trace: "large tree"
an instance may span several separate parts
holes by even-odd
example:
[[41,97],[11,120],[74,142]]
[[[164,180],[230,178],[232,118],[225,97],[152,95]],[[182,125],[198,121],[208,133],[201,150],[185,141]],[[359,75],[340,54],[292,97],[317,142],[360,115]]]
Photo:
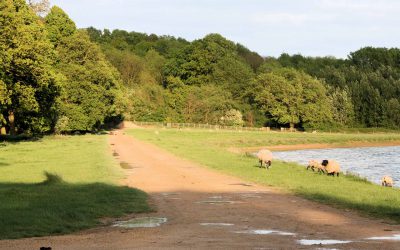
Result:
[[0,4],[0,93],[0,121],[3,127],[6,123],[13,133],[15,127],[20,132],[38,132],[50,130],[54,124],[56,110],[55,107],[55,100],[59,93],[58,78],[52,66],[54,55],[53,46],[49,41],[44,27],[39,19],[23,0],[2,0]]
[[75,24],[62,9],[56,6],[53,6],[50,11],[48,15],[45,17],[46,27],[50,41],[56,46],[60,43],[63,38],[68,37],[72,35],[76,32],[77,29]]
[[114,117],[120,116],[122,112],[121,90],[120,77],[116,70],[108,62],[98,46],[92,42],[84,29],[79,31],[75,29],[75,25],[63,11],[57,7],[53,7],[46,18],[46,26],[49,31],[49,37],[57,47],[58,59],[57,68],[64,76],[59,102],[58,129],[62,131],[73,131],[77,130],[88,131],[96,129]]
[[261,109],[268,117],[282,125],[289,124],[291,129],[297,124],[301,124],[308,127],[317,127],[323,124],[331,121],[331,109],[326,94],[326,90],[321,82],[302,72],[297,71],[293,69],[282,69],[277,71],[269,73],[263,73],[257,76],[254,85],[253,91],[256,102]]

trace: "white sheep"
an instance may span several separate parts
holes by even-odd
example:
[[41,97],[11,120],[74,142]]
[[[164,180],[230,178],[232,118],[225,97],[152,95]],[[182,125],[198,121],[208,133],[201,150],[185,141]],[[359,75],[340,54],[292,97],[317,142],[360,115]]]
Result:
[[319,174],[320,172],[325,173],[325,167],[320,163],[316,160],[310,160],[306,169],[311,169],[313,171],[317,170]]
[[336,174],[338,177],[341,170],[340,166],[336,161],[332,160],[323,160],[321,164],[324,167],[327,174],[327,175],[331,175],[334,176]]
[[257,153],[257,157],[262,168],[263,164],[264,162],[265,164],[265,166],[268,170],[270,166],[271,166],[273,157],[271,151],[270,151],[266,149],[262,149]]
[[381,180],[382,186],[391,187],[393,187],[393,179],[389,176],[384,176]]

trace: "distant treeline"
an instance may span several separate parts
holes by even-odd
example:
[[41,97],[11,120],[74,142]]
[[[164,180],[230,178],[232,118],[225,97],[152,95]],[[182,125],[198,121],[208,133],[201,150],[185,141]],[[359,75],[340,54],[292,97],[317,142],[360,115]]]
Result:
[[263,57],[241,45],[228,40],[218,34],[211,34],[192,42],[179,38],[119,30],[110,31],[91,28],[77,30],[72,20],[58,7],[53,7],[45,18],[38,17],[22,0],[5,0],[0,3],[0,122],[7,131],[29,132],[93,130],[123,118],[141,121],[201,123],[242,126],[283,126],[310,129],[340,127],[377,127],[398,128],[400,124],[400,49],[391,49],[366,47],[350,54],[346,60],[329,57],[306,57],[299,55],[282,54],[279,58]]
[[354,127],[383,127],[398,128],[400,124],[400,50],[396,48],[391,49],[366,47],[350,54],[346,60],[329,57],[306,57],[299,55],[282,54],[279,58],[268,57],[264,58],[240,44],[236,44],[217,34],[211,34],[201,39],[189,42],[181,38],[116,30],[112,31],[89,28],[87,30],[92,40],[100,45],[110,61],[120,72],[130,95],[127,113],[130,119],[146,121],[163,121],[182,122],[246,124],[248,126],[295,126],[303,128]]

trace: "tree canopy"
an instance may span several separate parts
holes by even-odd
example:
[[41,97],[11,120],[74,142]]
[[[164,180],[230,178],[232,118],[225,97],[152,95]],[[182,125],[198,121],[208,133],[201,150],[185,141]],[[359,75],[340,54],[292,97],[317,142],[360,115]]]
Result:
[[399,48],[380,48],[366,47],[350,53],[347,59],[339,59],[332,57],[306,57],[299,54],[293,55],[283,54],[277,58],[261,56],[243,45],[229,40],[218,34],[213,33],[191,42],[181,38],[120,30],[98,30],[94,28],[78,29],[75,24],[61,8],[54,6],[48,11],[48,0],[2,0],[0,4],[0,125],[2,133],[25,133],[93,131],[124,118],[134,120],[172,122],[191,122],[243,126],[284,126],[306,129],[326,128],[334,126],[345,127],[354,126],[400,128],[400,52]]

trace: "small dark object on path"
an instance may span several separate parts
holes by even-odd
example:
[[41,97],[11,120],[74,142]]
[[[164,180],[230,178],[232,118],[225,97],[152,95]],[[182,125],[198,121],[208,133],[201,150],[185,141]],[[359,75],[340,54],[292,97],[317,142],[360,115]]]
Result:
[[40,247],[40,250],[52,250],[52,248],[50,247]]

